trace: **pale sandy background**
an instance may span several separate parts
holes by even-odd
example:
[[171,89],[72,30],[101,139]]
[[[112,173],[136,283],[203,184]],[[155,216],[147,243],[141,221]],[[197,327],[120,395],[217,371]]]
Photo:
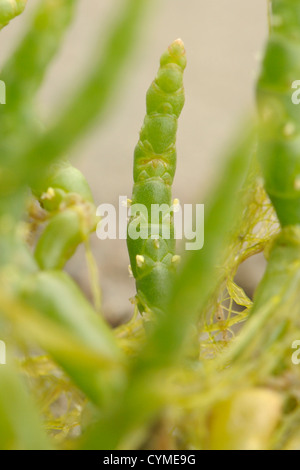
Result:
[[[113,106],[104,125],[97,126],[70,155],[86,176],[92,188],[97,204],[108,202],[117,204],[119,194],[131,196],[132,180],[132,155],[145,110],[145,93],[157,69],[160,54],[172,40],[180,37],[185,41],[188,57],[188,66],[185,77],[186,105],[180,121],[178,140],[178,167],[174,187],[174,196],[186,203],[195,201],[203,202],[205,194],[213,187],[222,153],[245,111],[254,105],[254,80],[257,74],[260,58],[267,32],[266,0],[152,0],[151,15],[143,30],[122,89],[119,93],[118,105]],[[80,0],[75,22],[68,33],[62,50],[51,66],[45,83],[38,97],[38,105],[45,120],[62,104],[66,93],[70,93],[84,74],[97,35],[102,31],[104,37],[108,21],[115,13],[122,0]],[[93,246],[100,272],[105,313],[114,323],[132,310],[127,298],[134,294],[134,284],[127,274],[128,258],[125,241],[100,241],[94,236]],[[22,33],[27,19],[31,15],[37,1],[29,0],[26,14],[13,22],[0,35],[0,68]],[[241,275],[245,288],[251,293],[263,269],[263,259],[257,258],[243,268]],[[77,280],[88,290],[88,283],[83,251],[79,251],[68,267]]]

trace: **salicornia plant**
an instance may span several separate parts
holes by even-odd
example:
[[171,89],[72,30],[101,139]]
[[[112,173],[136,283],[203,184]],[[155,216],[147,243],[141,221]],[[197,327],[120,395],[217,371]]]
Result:
[[[160,68],[156,78],[147,92],[147,113],[134,154],[134,183],[132,205],[135,209],[129,222],[127,239],[132,271],[137,283],[137,295],[139,308],[142,312],[146,309],[159,312],[165,309],[179,259],[175,254],[174,222],[171,211],[172,199],[171,189],[176,167],[176,142],[177,120],[182,110],[184,103],[183,72],[186,66],[185,50],[182,41],[179,39],[171,44],[160,60]],[[152,212],[152,207],[160,209],[161,219]]]
[[293,83],[299,71],[298,59],[300,48],[300,7],[297,1],[285,2],[281,0],[273,0],[272,5],[270,28],[270,35],[257,88],[257,95],[260,124],[258,155],[261,165],[267,191],[272,201],[282,228],[281,232],[271,248],[268,269],[256,295],[256,299],[253,311],[259,309],[261,305],[273,299],[274,303],[281,300],[280,292],[284,293],[294,283],[297,290],[297,282],[300,242],[300,184],[299,130],[300,120],[299,107],[293,103],[292,97],[293,91]]
[[[103,319],[99,281],[88,238],[99,222],[93,197],[86,178],[65,158],[77,141],[99,119],[99,124],[129,64],[129,57],[136,43],[150,0],[124,0],[117,19],[108,30],[106,44],[96,44],[95,53],[84,79],[66,105],[47,123],[41,124],[35,108],[36,94],[74,16],[77,0],[45,0],[40,2],[24,37],[1,71],[0,78],[6,85],[7,100],[0,111],[0,340],[5,341],[7,364],[0,364],[0,449],[297,449],[300,445],[299,371],[292,356],[294,341],[300,338],[299,307],[300,277],[300,210],[299,109],[292,99],[294,81],[300,80],[300,9],[298,0],[273,0],[268,2],[270,34],[257,87],[257,117],[247,118],[226,154],[225,163],[213,193],[206,201],[204,249],[177,254],[175,249],[174,214],[176,207],[171,192],[176,164],[176,142],[177,122],[184,104],[183,73],[186,66],[185,50],[181,40],[175,40],[161,57],[159,71],[147,93],[146,102],[147,112],[134,155],[134,183],[127,237],[131,269],[136,282],[135,313],[130,322],[113,329]],[[247,258],[265,252],[269,264],[252,302],[235,280],[238,268]],[[93,301],[89,301],[74,280],[62,269],[82,242],[86,249]],[[26,2],[0,0],[0,30],[24,9]],[[152,211],[153,206],[159,206],[158,219]]]

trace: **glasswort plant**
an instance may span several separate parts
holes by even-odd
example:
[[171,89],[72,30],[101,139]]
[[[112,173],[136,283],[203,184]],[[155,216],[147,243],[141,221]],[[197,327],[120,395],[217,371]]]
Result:
[[[139,204],[143,205],[151,216],[149,222],[144,216],[142,211],[133,214],[129,222],[127,243],[130,257],[132,272],[136,280],[138,305],[141,312],[146,309],[161,313],[165,309],[169,296],[179,258],[175,253],[175,246],[173,214],[170,210],[172,203],[171,187],[176,169],[176,140],[177,122],[184,104],[183,73],[186,66],[186,58],[183,42],[179,39],[171,44],[168,49],[161,57],[159,70],[156,78],[151,85],[147,93],[147,112],[134,155],[134,184],[132,200],[133,207]],[[145,224],[149,235],[147,239],[133,239],[130,232],[132,225],[141,227]],[[152,214],[151,207],[155,204],[159,206],[164,205],[165,209],[162,213],[162,220],[151,220]],[[151,236],[151,223],[158,226],[156,237]],[[170,235],[167,239],[163,233],[166,225]]]

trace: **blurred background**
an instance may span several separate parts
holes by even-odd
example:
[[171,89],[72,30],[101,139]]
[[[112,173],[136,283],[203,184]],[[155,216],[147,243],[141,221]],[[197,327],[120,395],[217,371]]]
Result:
[[[188,65],[185,75],[186,104],[180,120],[177,144],[178,152],[178,163],[173,193],[182,203],[203,202],[218,176],[222,155],[244,113],[255,106],[254,91],[254,81],[259,69],[260,59],[267,33],[267,2],[260,0],[151,0],[150,14],[146,22],[117,98],[112,104],[104,122],[99,123],[69,156],[72,161],[85,175],[92,189],[96,204],[111,203],[117,206],[120,194],[131,197],[132,185],[132,163],[133,153],[145,112],[145,94],[156,72],[160,55],[171,42],[178,37],[182,38],[187,49]],[[62,104],[84,75],[100,31],[105,37],[110,18],[114,17],[122,0],[80,0],[76,19],[68,33],[63,47],[50,68],[37,102],[42,119],[46,122]],[[132,307],[128,299],[135,294],[134,280],[128,277],[128,256],[125,240],[99,241],[94,234],[92,244],[99,269],[103,296],[104,315],[114,324],[132,314]],[[38,0],[29,0],[25,14],[13,21],[1,34],[0,69],[15,45],[21,38],[28,19],[34,10]],[[247,293],[251,296],[264,268],[263,256],[255,256],[240,268],[238,278]],[[81,247],[66,267],[88,294],[89,284],[83,249]]]

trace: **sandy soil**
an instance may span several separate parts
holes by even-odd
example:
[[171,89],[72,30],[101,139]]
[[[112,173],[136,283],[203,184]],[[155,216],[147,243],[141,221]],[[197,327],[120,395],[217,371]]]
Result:
[[[120,195],[131,196],[132,180],[132,155],[145,110],[145,93],[156,71],[160,54],[173,39],[180,37],[185,41],[188,58],[188,66],[185,77],[186,95],[186,104],[180,123],[178,139],[178,167],[174,187],[174,195],[185,203],[196,201],[204,203],[204,197],[213,186],[220,167],[223,152],[244,112],[254,105],[254,82],[259,66],[259,60],[267,32],[266,1],[258,0],[152,0],[151,15],[145,25],[123,84],[104,124],[98,125],[70,155],[86,176],[92,188],[97,204],[107,202],[116,204]],[[39,94],[37,103],[45,120],[62,105],[66,94],[70,94],[83,76],[100,29],[104,39],[109,17],[115,15],[117,0],[81,0],[74,24],[68,33],[62,50],[51,66],[45,83]],[[127,299],[134,294],[134,284],[127,274],[128,257],[124,241],[100,241],[93,236],[93,248],[100,271],[105,314],[114,322],[131,313],[131,306]],[[30,17],[37,1],[29,0],[26,15],[15,20],[1,35],[0,68],[21,35],[26,17]],[[244,269],[243,283],[250,293],[263,269],[263,261],[258,257]],[[87,273],[82,249],[67,266],[79,282],[88,289]]]

